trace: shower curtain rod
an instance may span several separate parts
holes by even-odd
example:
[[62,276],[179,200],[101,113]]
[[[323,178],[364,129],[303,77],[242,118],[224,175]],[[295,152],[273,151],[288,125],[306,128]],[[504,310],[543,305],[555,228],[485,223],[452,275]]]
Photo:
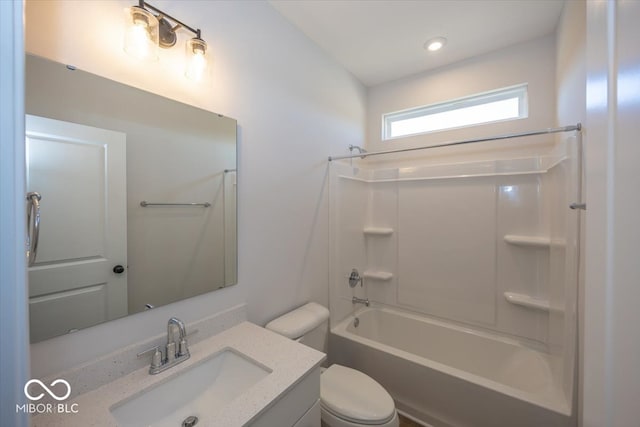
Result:
[[575,125],[553,128],[549,128],[541,130],[521,133],[508,134],[482,138],[448,142],[435,145],[391,150],[372,152],[364,152],[356,154],[337,156],[329,156],[327,161],[355,158],[363,158],[378,155],[404,152],[427,149],[443,147],[498,140],[547,134],[575,131],[580,131],[582,126],[580,122]]

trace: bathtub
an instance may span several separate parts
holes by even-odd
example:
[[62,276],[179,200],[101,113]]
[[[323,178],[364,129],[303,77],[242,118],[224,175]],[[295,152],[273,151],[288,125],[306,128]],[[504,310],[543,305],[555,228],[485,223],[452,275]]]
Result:
[[359,319],[356,326],[353,314],[331,329],[330,340],[331,362],[346,365],[365,372],[383,385],[393,396],[399,410],[437,427],[564,427],[575,426],[575,417],[571,417],[571,400],[561,388],[562,359],[523,345],[516,340],[480,332],[395,309],[374,306],[359,311],[354,315]]

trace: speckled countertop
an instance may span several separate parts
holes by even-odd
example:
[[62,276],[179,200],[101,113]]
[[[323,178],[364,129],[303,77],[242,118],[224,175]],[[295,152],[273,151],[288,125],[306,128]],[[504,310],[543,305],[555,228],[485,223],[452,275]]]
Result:
[[216,353],[228,348],[234,349],[273,371],[217,412],[214,420],[201,420],[201,425],[213,427],[226,427],[243,426],[254,419],[279,397],[294,386],[298,381],[323,361],[326,356],[322,353],[288,339],[248,322],[243,322],[231,328],[191,346],[191,357],[186,361],[157,375],[149,375],[147,367],[135,371],[93,390],[69,399],[67,405],[77,404],[78,413],[62,414],[41,414],[30,419],[33,427],[116,426],[117,422],[110,413],[111,407],[131,396],[156,384],[160,383]]

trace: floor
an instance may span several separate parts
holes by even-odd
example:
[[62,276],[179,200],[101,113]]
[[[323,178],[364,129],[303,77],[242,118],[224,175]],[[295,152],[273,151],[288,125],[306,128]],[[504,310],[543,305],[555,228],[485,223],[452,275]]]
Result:
[[400,420],[400,427],[422,427],[421,425],[413,421],[408,419],[401,415],[399,416]]

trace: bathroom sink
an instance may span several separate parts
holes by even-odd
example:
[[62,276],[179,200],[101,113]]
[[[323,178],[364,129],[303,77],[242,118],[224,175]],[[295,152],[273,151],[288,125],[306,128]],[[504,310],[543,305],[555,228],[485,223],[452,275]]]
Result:
[[244,356],[233,349],[227,348],[193,366],[173,374],[169,371],[162,375],[169,375],[167,379],[140,392],[112,406],[110,411],[119,426],[181,426],[188,417],[197,417],[203,426],[215,416],[215,412],[233,400],[269,374],[271,370]]

